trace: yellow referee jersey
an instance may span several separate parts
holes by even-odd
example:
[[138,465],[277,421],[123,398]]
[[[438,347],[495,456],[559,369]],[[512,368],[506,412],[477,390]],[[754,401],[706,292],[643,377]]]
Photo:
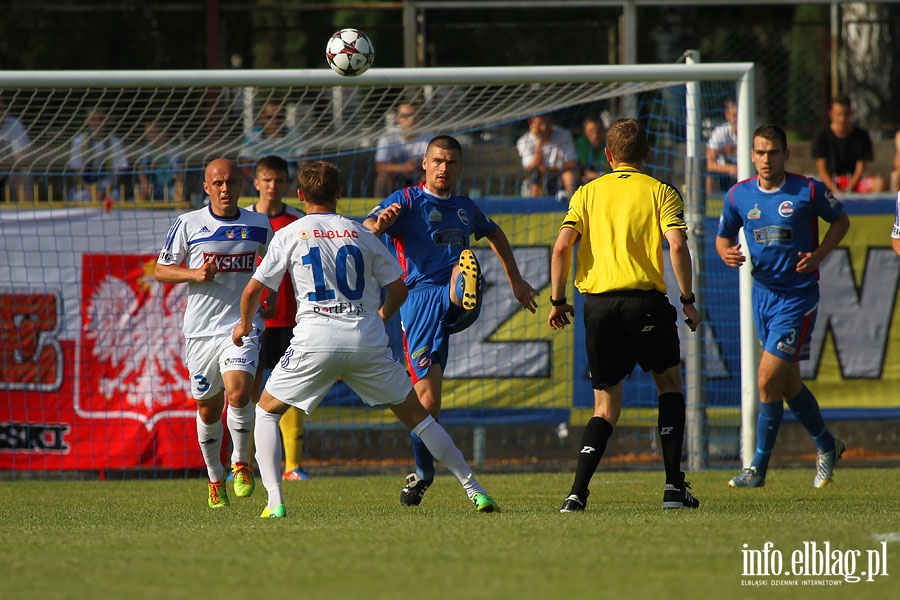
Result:
[[571,228],[581,234],[576,256],[575,286],[580,292],[593,294],[619,290],[658,290],[665,293],[666,288],[663,276],[663,244],[665,232],[671,229],[687,229],[684,219],[684,202],[678,190],[632,167],[621,167],[578,188],[573,196],[562,226]]

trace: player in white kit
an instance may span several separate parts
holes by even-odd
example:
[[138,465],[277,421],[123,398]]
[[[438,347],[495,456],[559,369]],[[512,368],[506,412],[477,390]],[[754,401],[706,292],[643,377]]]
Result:
[[[269,501],[260,517],[280,518],[286,515],[281,487],[279,420],[289,406],[296,406],[310,415],[339,377],[368,405],[389,405],[398,419],[419,435],[431,453],[456,476],[478,512],[492,512],[500,509],[476,480],[462,454],[442,426],[421,406],[408,376],[389,348],[384,323],[394,315],[408,295],[401,266],[385,247],[365,226],[335,213],[340,190],[337,167],[324,161],[303,164],[299,174],[299,198],[305,202],[307,215],[276,232],[268,252],[244,290],[241,300],[241,321],[234,329],[232,341],[239,346],[255,328],[254,319],[264,289],[277,290],[286,271],[291,274],[297,302],[297,318],[290,346],[272,372],[256,408],[255,440],[257,461]],[[386,288],[386,298],[381,303],[381,289]]]
[[253,427],[254,408],[251,401],[259,351],[259,337],[264,327],[265,311],[252,315],[252,326],[239,347],[232,342],[231,335],[234,326],[241,321],[240,307],[241,293],[254,271],[258,255],[263,255],[273,234],[267,216],[239,208],[237,203],[242,187],[241,172],[231,160],[220,158],[210,162],[205,171],[203,186],[210,199],[209,206],[179,216],[169,231],[155,268],[155,278],[162,283],[189,283],[188,299],[184,317],[185,361],[191,380],[192,393],[198,404],[197,427],[199,441],[209,476],[208,507],[221,508],[229,504],[225,483],[225,475],[220,456],[223,434],[222,414],[226,397],[228,402],[227,423],[234,446],[231,459],[236,497],[250,497],[255,486],[247,455]]

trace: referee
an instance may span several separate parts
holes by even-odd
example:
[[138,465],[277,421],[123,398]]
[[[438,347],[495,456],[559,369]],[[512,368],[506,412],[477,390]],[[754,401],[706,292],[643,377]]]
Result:
[[622,380],[638,365],[652,373],[659,395],[658,425],[666,475],[663,508],[697,508],[700,502],[693,497],[680,469],[685,423],[685,409],[676,311],[668,301],[663,274],[663,243],[667,240],[672,267],[680,289],[683,312],[690,330],[694,332],[702,321],[692,289],[692,268],[683,215],[684,203],[677,189],[641,171],[649,152],[645,129],[636,119],[619,119],[608,128],[605,153],[613,171],[579,188],[573,196],[553,250],[551,262],[551,308],[548,320],[551,329],[564,329],[575,311],[565,296],[573,249],[578,242],[575,287],[586,297],[584,306],[585,342],[594,396],[594,412],[584,431],[572,488],[560,512],[582,511],[586,506],[590,483],[622,410]]

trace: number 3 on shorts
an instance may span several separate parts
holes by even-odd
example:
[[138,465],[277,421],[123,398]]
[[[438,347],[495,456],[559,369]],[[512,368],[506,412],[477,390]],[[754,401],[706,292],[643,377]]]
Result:
[[195,381],[196,390],[201,393],[205,392],[211,387],[207,380],[205,376],[201,375],[194,375],[193,378]]

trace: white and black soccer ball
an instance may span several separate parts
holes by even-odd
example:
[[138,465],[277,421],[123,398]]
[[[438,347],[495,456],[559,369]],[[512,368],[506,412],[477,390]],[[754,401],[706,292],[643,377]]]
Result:
[[357,76],[363,73],[372,66],[374,59],[374,46],[366,34],[356,29],[349,28],[339,30],[332,35],[326,46],[326,59],[332,70],[343,76]]

